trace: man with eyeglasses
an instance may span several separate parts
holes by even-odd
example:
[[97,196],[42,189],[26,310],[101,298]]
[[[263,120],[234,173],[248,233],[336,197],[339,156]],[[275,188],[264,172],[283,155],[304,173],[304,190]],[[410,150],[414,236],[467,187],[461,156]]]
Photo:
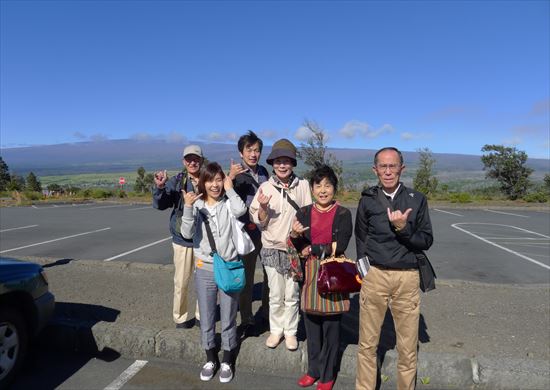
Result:
[[394,147],[385,147],[375,153],[373,171],[379,179],[379,184],[364,191],[357,210],[355,231],[358,259],[368,259],[370,267],[364,277],[360,294],[360,317],[356,385],[357,390],[374,390],[380,377],[377,373],[377,350],[382,326],[388,306],[391,310],[395,327],[398,356],[397,369],[397,386],[399,390],[414,389],[416,385],[418,332],[420,309],[420,293],[418,267],[415,252],[426,250],[432,245],[433,237],[426,196],[421,193],[406,187],[399,180],[405,168],[402,153]]
[[164,210],[172,208],[169,225],[170,232],[172,236],[173,260],[175,268],[174,281],[173,316],[176,328],[191,329],[199,319],[198,304],[195,309],[195,318],[190,314],[188,308],[193,306],[188,304],[188,287],[194,268],[193,241],[185,239],[180,232],[180,227],[184,204],[182,196],[182,189],[186,192],[196,192],[198,182],[203,161],[202,149],[197,145],[189,145],[184,149],[182,161],[185,170],[169,179],[166,170],[155,172],[154,181],[156,186],[153,192],[153,207],[159,210]]
[[[240,137],[237,145],[242,161],[241,163],[231,164],[229,176],[233,181],[234,188],[245,204],[249,207],[260,185],[269,179],[269,174],[265,167],[259,164],[260,157],[263,149],[263,142],[253,131],[249,131]],[[256,264],[261,248],[261,232],[258,226],[250,219],[250,215],[247,213],[239,218],[245,225],[246,230],[254,242],[255,251],[243,256],[243,260],[245,268],[246,284],[239,297],[239,307],[241,318],[241,329],[246,337],[259,335],[259,330],[252,311],[252,294]],[[268,317],[269,304],[267,280],[267,276],[264,270],[264,278],[262,290],[262,320],[267,321]]]

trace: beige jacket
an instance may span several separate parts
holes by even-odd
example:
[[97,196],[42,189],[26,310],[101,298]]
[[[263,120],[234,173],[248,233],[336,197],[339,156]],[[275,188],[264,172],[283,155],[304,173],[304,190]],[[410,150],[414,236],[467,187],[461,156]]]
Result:
[[[312,198],[310,188],[308,182],[304,179],[294,178],[288,189],[284,189],[272,176],[268,181],[261,184],[253,199],[249,209],[250,216],[253,221],[260,226],[262,233],[262,244],[264,248],[286,250],[286,240],[289,235],[296,212],[296,211],[286,199],[287,196],[294,200],[300,208],[312,203]],[[271,196],[268,208],[267,217],[264,221],[260,221],[258,213],[260,206],[258,200],[260,190],[267,196]]]

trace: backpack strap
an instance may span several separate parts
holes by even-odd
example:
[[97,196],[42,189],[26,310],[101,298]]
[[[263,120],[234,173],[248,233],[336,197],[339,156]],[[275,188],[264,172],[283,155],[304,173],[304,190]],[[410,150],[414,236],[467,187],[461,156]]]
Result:
[[[300,208],[296,202],[288,196],[288,194],[284,188],[283,191],[285,191],[285,196],[284,197],[288,202],[296,211],[297,216],[300,218],[302,214]],[[273,187],[279,190],[279,188],[272,183],[271,183]]]

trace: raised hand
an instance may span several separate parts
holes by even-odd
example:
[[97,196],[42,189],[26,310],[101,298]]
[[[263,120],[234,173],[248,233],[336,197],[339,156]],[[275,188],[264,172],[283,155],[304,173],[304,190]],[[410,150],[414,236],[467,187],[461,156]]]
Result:
[[195,201],[201,197],[202,197],[202,193],[200,194],[196,194],[194,191],[186,192],[183,190],[182,191],[182,195],[184,199],[184,205],[190,207],[195,203]]
[[297,237],[303,233],[305,231],[309,229],[309,227],[305,227],[295,218],[292,225],[291,234],[292,237]]
[[224,181],[224,187],[225,191],[229,191],[228,190],[233,188],[233,182],[230,176],[231,175],[226,175]]
[[234,163],[233,159],[231,159],[230,168],[230,170],[228,176],[232,179],[230,180],[234,180],[236,176],[245,171],[244,167],[239,163]]
[[408,208],[403,214],[400,210],[391,211],[390,208],[387,208],[388,218],[391,224],[393,225],[396,230],[401,230],[405,228],[406,226],[407,220],[409,216],[412,211],[412,208]]
[[165,184],[169,177],[168,178],[167,171],[165,170],[163,171],[159,171],[154,174],[154,181],[156,186],[160,189],[164,188]]
[[264,194],[261,188],[260,187],[258,197],[258,201],[262,209],[267,210],[269,204],[270,198],[271,200],[272,195],[267,196],[267,195]]

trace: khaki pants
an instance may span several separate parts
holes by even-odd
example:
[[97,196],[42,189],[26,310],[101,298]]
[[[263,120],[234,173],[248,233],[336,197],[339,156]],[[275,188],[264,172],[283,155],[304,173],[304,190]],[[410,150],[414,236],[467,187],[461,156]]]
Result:
[[[190,280],[194,270],[194,263],[193,248],[173,243],[173,260],[175,268],[174,277],[173,320],[177,323],[182,323],[192,319],[188,312],[188,289]],[[198,305],[196,303],[195,314],[195,318],[200,320]]]
[[298,283],[293,281],[289,275],[281,275],[274,267],[264,266],[268,277],[269,291],[269,316],[270,332],[277,335],[296,336],[299,319],[299,287]]
[[398,358],[397,367],[397,390],[411,390],[415,388],[416,382],[418,331],[419,325],[420,303],[419,277],[418,270],[383,270],[372,266],[363,281],[360,296],[360,314],[359,337],[357,360],[356,390],[374,390],[376,386],[377,372],[377,349],[384,317],[389,305],[394,321],[396,334]]

